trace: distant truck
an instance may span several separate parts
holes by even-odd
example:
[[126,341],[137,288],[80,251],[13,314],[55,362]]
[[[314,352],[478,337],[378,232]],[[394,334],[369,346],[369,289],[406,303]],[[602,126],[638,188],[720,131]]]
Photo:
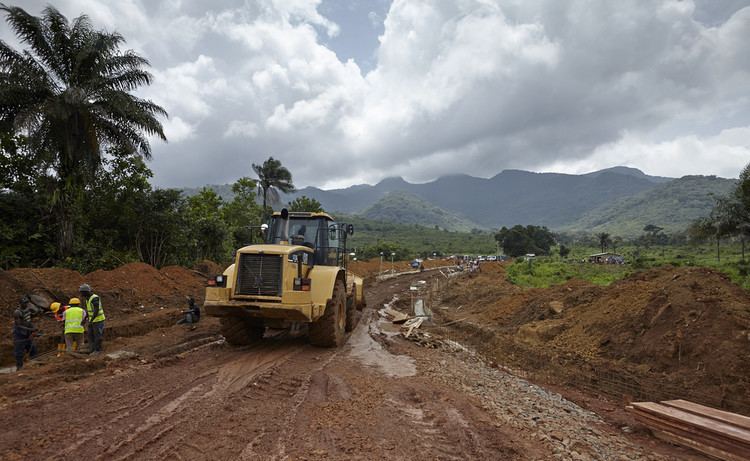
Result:
[[410,264],[411,267],[416,270],[424,271],[423,260],[419,259],[414,259]]
[[231,345],[247,345],[262,338],[266,327],[285,328],[296,322],[309,324],[309,341],[316,346],[335,347],[342,345],[346,338],[345,332],[353,329],[359,316],[357,311],[362,310],[366,304],[363,279],[350,272],[347,267],[347,239],[354,231],[352,224],[338,223],[327,213],[289,212],[285,209],[272,215],[270,226],[261,226],[265,234],[265,243],[247,245],[237,251],[234,262],[220,275],[211,280],[206,290],[204,307],[207,315],[221,318],[221,333]]

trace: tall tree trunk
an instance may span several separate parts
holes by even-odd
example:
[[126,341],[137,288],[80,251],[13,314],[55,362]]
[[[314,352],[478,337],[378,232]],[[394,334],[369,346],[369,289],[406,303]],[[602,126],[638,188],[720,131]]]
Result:
[[58,257],[62,260],[71,255],[73,244],[74,233],[72,206],[72,200],[67,190],[63,187],[59,192],[60,196],[58,200],[54,205],[58,228],[57,237],[57,247]]
[[741,240],[741,259],[743,263],[745,260],[745,240],[744,235],[742,235],[740,236]]
[[720,237],[717,233],[716,239],[717,249],[717,262],[720,263]]
[[268,188],[264,186],[263,191],[263,208],[262,212],[263,222],[265,223],[269,221],[270,217],[267,208],[267,196]]

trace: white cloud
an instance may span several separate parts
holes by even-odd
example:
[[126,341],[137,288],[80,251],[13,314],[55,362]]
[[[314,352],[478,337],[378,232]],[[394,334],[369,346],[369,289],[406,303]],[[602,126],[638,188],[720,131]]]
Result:
[[558,162],[551,165],[548,170],[573,173],[581,173],[616,165],[623,165],[637,167],[649,174],[676,177],[698,173],[708,175],[715,175],[723,177],[736,177],[740,167],[750,162],[750,126],[724,129],[715,136],[701,137],[694,135],[681,136],[669,141],[659,142],[647,142],[627,132],[619,140],[599,146],[589,157],[575,162]]
[[374,11],[370,11],[368,14],[368,18],[372,26],[375,27],[379,26],[382,22],[382,20],[378,14],[378,13]]
[[[58,7],[71,18],[85,10],[96,24],[122,32],[130,45],[152,61],[155,84],[139,93],[166,107],[172,118],[164,124],[170,144],[155,143],[153,167],[158,185],[174,186],[229,182],[245,174],[250,165],[273,155],[289,166],[298,185],[342,185],[398,175],[422,182],[451,172],[490,176],[505,168],[583,171],[625,163],[655,174],[711,173],[732,176],[750,159],[744,139],[750,123],[750,0],[743,9],[718,8],[703,0],[671,0],[653,4],[636,0],[612,2],[529,0],[394,1],[385,17],[368,16],[384,25],[374,69],[365,75],[355,61],[342,61],[324,43],[347,26],[326,18],[320,0],[173,0],[167,2],[84,0],[60,0]],[[45,5],[41,0],[28,0],[36,13]]]
[[[188,140],[194,137],[194,127],[186,122],[178,116],[174,116],[168,120],[163,121],[163,126],[165,135],[171,142],[178,143],[185,140]],[[159,142],[154,139],[149,142]]]
[[247,121],[239,120],[232,120],[229,124],[223,136],[226,138],[233,137],[237,137],[254,138],[258,135],[259,127],[255,123]]

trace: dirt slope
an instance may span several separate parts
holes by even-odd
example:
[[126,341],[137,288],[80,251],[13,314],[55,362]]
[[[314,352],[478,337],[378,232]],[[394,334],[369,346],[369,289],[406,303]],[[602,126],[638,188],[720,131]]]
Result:
[[[24,295],[32,295],[44,302],[45,307],[54,300],[66,302],[72,297],[78,296],[78,287],[85,282],[90,284],[96,293],[101,296],[107,318],[108,337],[117,336],[119,330],[123,334],[144,328],[138,325],[132,328],[127,325],[141,323],[137,316],[168,309],[172,315],[157,325],[171,324],[179,314],[178,310],[186,306],[186,296],[193,296],[198,303],[203,301],[205,277],[184,267],[170,266],[159,270],[149,265],[141,263],[131,263],[110,271],[97,271],[84,275],[71,270],[55,268],[37,269],[26,268],[0,272],[0,322],[3,326],[3,334],[0,338],[0,366],[12,363],[12,339],[10,333],[12,325],[12,313],[17,308],[19,298]],[[51,313],[45,310],[33,320],[43,335],[37,339],[37,346],[43,351],[56,347],[61,326],[52,317]],[[146,321],[146,326],[153,324]]]
[[487,340],[482,335],[490,335],[498,360],[522,368],[547,367],[550,361],[571,369],[588,367],[595,373],[611,372],[619,375],[623,386],[632,385],[633,391],[663,388],[664,392],[677,393],[687,392],[696,397],[708,399],[710,404],[739,408],[750,408],[750,296],[748,292],[730,282],[727,277],[710,269],[665,267],[635,274],[608,287],[599,287],[580,281],[571,281],[563,285],[546,289],[521,289],[507,282],[503,266],[485,264],[480,275],[459,282],[444,302],[453,308],[445,311],[446,320],[466,319],[459,324],[470,335]]

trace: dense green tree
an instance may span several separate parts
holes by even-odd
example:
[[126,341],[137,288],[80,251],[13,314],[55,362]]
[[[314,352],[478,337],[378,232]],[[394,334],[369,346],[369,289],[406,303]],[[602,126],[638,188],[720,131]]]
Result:
[[140,155],[124,151],[110,151],[103,161],[102,167],[99,172],[86,187],[79,212],[75,217],[75,225],[79,229],[74,240],[74,252],[77,262],[74,267],[82,271],[88,271],[97,268],[114,267],[123,263],[139,259],[136,250],[136,237],[143,223],[139,210],[142,203],[147,201],[152,189],[149,183],[152,173]]
[[607,249],[612,242],[610,234],[602,232],[602,233],[597,234],[597,237],[601,251],[602,253],[606,252]]
[[187,217],[187,204],[180,191],[175,189],[157,189],[146,196],[145,200],[138,205],[137,211],[141,218],[135,240],[135,246],[139,259],[156,267],[171,263],[188,265],[195,261],[195,256],[190,250],[193,243],[190,229],[191,223]]
[[263,198],[262,208],[267,219],[268,215],[268,203],[278,203],[279,199],[279,192],[290,193],[295,190],[292,180],[292,176],[288,169],[283,166],[279,160],[270,157],[262,164],[252,164],[252,168],[258,177],[258,192]]
[[391,258],[397,261],[411,257],[415,252],[410,249],[405,247],[397,243],[389,241],[379,241],[377,243],[361,247],[357,253],[357,256],[362,259],[380,258],[382,252],[383,260],[390,262]]
[[85,186],[97,174],[102,162],[102,147],[112,146],[150,158],[151,151],[147,136],[151,135],[166,140],[161,123],[157,119],[158,115],[166,116],[166,112],[158,105],[130,94],[134,90],[151,82],[151,75],[142,69],[149,63],[132,51],[120,51],[125,39],[119,34],[95,30],[88,17],[82,15],[71,22],[52,6],[46,7],[40,17],[32,16],[23,9],[0,4],[10,26],[27,49],[19,52],[0,40],[0,123],[6,142],[9,134],[23,133],[28,144],[27,159],[42,164],[55,173],[54,193],[49,195],[56,212],[58,230],[58,251],[61,257],[70,255],[74,239],[74,209],[79,202]]
[[559,254],[562,259],[563,259],[567,258],[570,253],[571,249],[568,247],[562,244],[559,247]]
[[495,234],[495,239],[502,247],[505,254],[510,256],[515,257],[530,253],[537,254],[549,254],[550,248],[555,242],[554,236],[546,227],[534,226],[532,225],[526,226],[517,225],[511,228],[503,227]]
[[232,238],[231,248],[237,248],[242,247],[255,240],[253,234],[251,227],[260,225],[262,220],[262,210],[255,201],[255,197],[257,185],[256,181],[249,178],[244,177],[237,180],[232,186],[232,192],[235,194],[233,200],[225,204],[222,209],[223,217]]
[[208,188],[202,188],[198,194],[187,198],[187,215],[192,233],[192,245],[195,251],[194,256],[195,260],[211,259],[217,261],[224,260],[228,249],[224,246],[229,233],[222,215],[223,200],[212,190]]
[[611,238],[611,243],[613,252],[616,253],[617,251],[617,247],[623,243],[623,238],[619,236],[615,236]]
[[288,203],[289,211],[310,212],[323,212],[322,204],[317,200],[303,195]]

